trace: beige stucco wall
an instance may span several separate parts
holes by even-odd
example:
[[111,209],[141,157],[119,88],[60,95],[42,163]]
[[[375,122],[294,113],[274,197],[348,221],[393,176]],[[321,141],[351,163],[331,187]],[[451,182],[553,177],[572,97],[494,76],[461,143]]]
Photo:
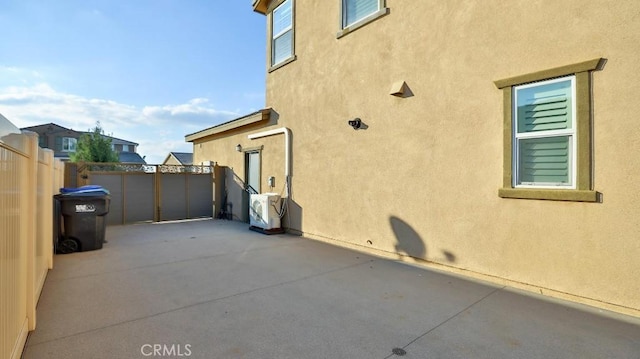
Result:
[[[635,315],[640,314],[640,185],[640,134],[638,130],[640,54],[640,1],[420,1],[386,0],[391,13],[337,40],[340,1],[295,0],[295,45],[297,59],[267,75],[267,103],[278,115],[276,126],[287,126],[293,131],[293,202],[289,227],[308,236],[379,253],[411,256],[443,268]],[[594,189],[602,193],[602,203],[584,203],[498,198],[498,190],[502,184],[502,92],[493,85],[495,80],[589,60],[602,56],[608,60],[604,70],[593,73]],[[283,136],[248,142],[245,134],[263,130],[256,127],[194,146],[195,161],[214,160],[244,174],[244,156],[234,151],[235,145],[263,145],[263,180],[275,174],[279,187],[283,182]],[[405,80],[415,96],[402,99],[388,95],[391,85]],[[359,116],[369,127],[355,132],[346,122]]]
[[[207,137],[194,141],[194,163],[200,163],[204,161],[212,161],[218,165],[227,167],[225,177],[225,186],[228,194],[227,203],[231,203],[233,219],[247,221],[247,197],[243,193],[243,186],[246,181],[245,152],[260,149],[261,153],[261,186],[258,190],[262,193],[269,192],[283,193],[283,187],[285,182],[284,163],[285,148],[283,135],[276,135],[256,140],[248,140],[247,134],[261,132],[277,123],[277,119],[266,120],[219,134]],[[271,176],[275,176],[276,181],[273,189],[268,186],[267,178]],[[243,147],[243,152],[237,152],[235,147],[239,144]],[[216,214],[220,209],[221,203],[216,203]],[[216,176],[217,182],[221,176]]]

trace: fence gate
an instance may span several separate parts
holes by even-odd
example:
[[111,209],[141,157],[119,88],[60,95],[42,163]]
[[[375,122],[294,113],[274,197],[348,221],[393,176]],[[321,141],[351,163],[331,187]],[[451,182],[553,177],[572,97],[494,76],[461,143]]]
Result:
[[75,179],[78,186],[89,184],[102,186],[110,191],[111,195],[110,211],[107,217],[107,224],[125,224],[142,222],[176,220],[209,217],[213,217],[213,184],[214,180],[212,167],[206,166],[148,165],[107,164],[100,163],[77,164],[76,176],[68,176]]

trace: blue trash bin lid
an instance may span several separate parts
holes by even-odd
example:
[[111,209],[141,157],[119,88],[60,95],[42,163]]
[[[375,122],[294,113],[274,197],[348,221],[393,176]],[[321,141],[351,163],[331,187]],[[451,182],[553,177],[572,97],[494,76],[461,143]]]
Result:
[[108,190],[101,186],[97,185],[88,185],[75,188],[60,188],[60,193],[64,195],[107,195],[111,193]]

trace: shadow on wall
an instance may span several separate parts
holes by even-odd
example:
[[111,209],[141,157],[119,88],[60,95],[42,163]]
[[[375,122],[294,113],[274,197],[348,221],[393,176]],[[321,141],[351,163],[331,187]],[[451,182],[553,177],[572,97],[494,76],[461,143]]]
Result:
[[247,187],[246,183],[229,167],[224,167],[222,177],[225,183],[217,183],[216,188],[216,218],[221,219],[236,220],[245,222],[249,222],[248,213],[248,203],[249,195],[246,189]]
[[290,198],[287,205],[287,211],[284,215],[282,222],[283,227],[287,229],[290,234],[297,235],[303,235],[302,226],[302,207],[296,202]]
[[[394,248],[397,254],[410,256],[416,258],[427,260],[427,250],[425,242],[417,232],[408,223],[397,217],[391,216],[389,220],[397,242]],[[456,263],[456,256],[451,252],[443,249],[442,254],[445,261],[452,263]],[[433,258],[437,260],[439,258]]]
[[[295,138],[295,134],[291,133],[289,148],[285,149],[290,153],[290,159],[289,168],[291,177],[288,197],[287,211],[284,216],[282,224],[284,228],[286,228],[290,234],[299,235],[303,234],[302,224],[303,216],[303,209],[294,199],[293,177],[294,173],[295,154],[292,147]],[[278,116],[280,115],[274,114]]]
[[[247,184],[244,179],[235,172],[232,168],[225,166],[219,166],[221,173],[216,173],[215,194],[216,218],[249,222],[249,203],[250,193],[257,193],[257,191]],[[291,187],[289,189],[289,199],[287,205],[287,209],[281,221],[281,226],[289,231],[289,233],[296,235],[302,235],[302,218],[303,220],[302,208],[293,198],[293,193]],[[292,152],[291,144],[294,140],[294,136],[291,132],[289,144],[290,147],[285,149],[290,155],[289,162],[290,176],[293,176],[294,160],[294,156]],[[266,125],[262,124],[258,127],[276,125],[279,119],[279,114],[271,109],[270,120]],[[286,144],[284,137],[282,142]],[[238,133],[242,133],[238,128]]]
[[[224,171],[225,184],[220,190],[220,206],[216,208],[216,218],[249,222],[249,203],[250,193],[256,193],[242,178],[237,175],[233,169],[225,166]],[[291,234],[298,235],[302,235],[302,207],[290,198],[288,206],[281,223],[283,227],[289,230]]]

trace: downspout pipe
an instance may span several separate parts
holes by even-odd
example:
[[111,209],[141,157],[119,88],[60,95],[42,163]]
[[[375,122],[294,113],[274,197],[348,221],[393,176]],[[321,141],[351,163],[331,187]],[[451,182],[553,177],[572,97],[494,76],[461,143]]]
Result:
[[286,127],[283,127],[274,129],[256,133],[248,135],[248,139],[251,140],[280,134],[284,134],[285,138],[285,173],[286,193],[285,197],[289,197],[290,192],[291,168],[291,130]]

